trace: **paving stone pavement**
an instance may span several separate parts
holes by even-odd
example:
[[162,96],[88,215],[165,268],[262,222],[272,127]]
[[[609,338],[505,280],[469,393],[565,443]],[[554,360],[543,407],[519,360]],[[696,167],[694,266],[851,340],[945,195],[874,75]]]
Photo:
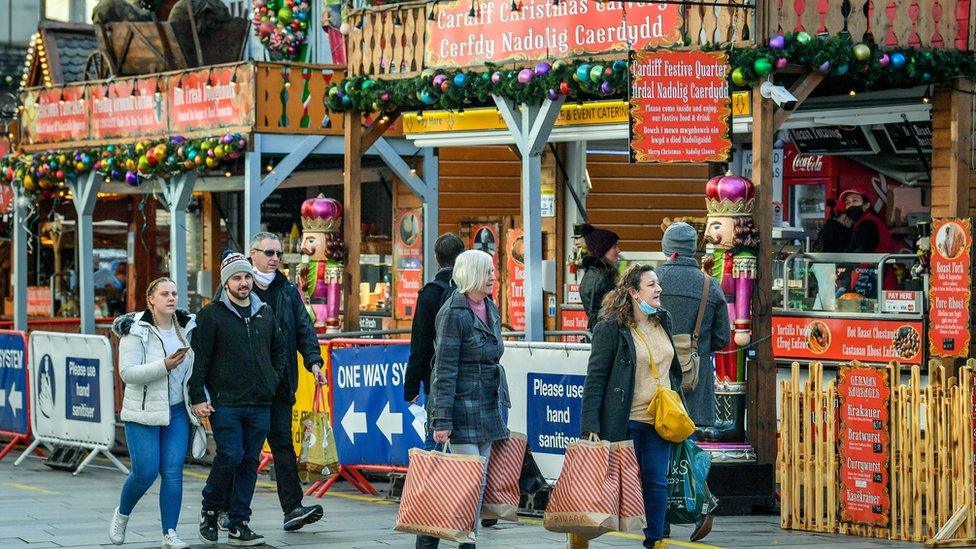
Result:
[[[92,467],[76,477],[68,473],[49,469],[39,459],[29,459],[19,467],[12,466],[17,454],[0,461],[0,549],[17,548],[43,549],[67,547],[80,548],[108,546],[107,531],[112,511],[116,507],[124,475],[114,470]],[[325,507],[325,519],[292,534],[281,530],[282,517],[273,483],[267,475],[261,474],[253,503],[252,529],[266,536],[268,547],[372,548],[412,549],[413,537],[392,531],[397,505],[383,499],[383,485],[377,485],[381,497],[362,496],[343,483],[338,483],[328,495],[320,500],[306,497],[306,505],[316,500]],[[671,547],[726,548],[768,547],[841,547],[847,549],[865,549],[883,547],[921,547],[917,545],[859,538],[789,532],[779,529],[779,516],[716,517],[713,532],[706,540],[710,545],[684,543],[690,533],[690,527],[674,526]],[[494,548],[529,549],[566,547],[565,536],[544,530],[539,520],[525,519],[519,524],[505,523],[480,531],[479,549]],[[159,547],[158,481],[140,502],[129,521],[125,548]],[[178,531],[187,542],[199,547],[197,524],[200,508],[200,494],[208,469],[197,465],[186,465],[183,508]],[[641,548],[640,535],[615,532],[590,542],[592,548]],[[227,547],[224,532],[219,547]],[[108,461],[96,460],[95,464],[106,465]],[[445,542],[441,547],[455,547]]]

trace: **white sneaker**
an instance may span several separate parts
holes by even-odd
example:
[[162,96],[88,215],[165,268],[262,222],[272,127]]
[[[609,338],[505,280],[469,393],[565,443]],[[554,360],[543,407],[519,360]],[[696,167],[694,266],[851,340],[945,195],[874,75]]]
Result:
[[114,511],[109,530],[109,538],[111,542],[116,545],[122,545],[125,540],[125,531],[129,517],[120,513],[118,506]]
[[171,549],[185,549],[190,546],[186,542],[182,541],[174,529],[169,529],[166,534],[164,534],[161,546],[162,548]]

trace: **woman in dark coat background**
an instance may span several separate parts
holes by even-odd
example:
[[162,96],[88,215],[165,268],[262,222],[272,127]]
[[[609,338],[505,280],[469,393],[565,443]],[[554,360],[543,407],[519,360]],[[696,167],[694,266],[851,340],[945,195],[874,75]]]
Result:
[[595,326],[599,319],[604,296],[616,287],[617,275],[617,265],[620,255],[619,242],[619,236],[612,231],[595,227],[589,224],[583,224],[580,230],[587,248],[588,254],[582,261],[582,266],[585,270],[580,286],[580,297],[585,311],[588,317],[587,331],[593,332]]
[[669,315],[660,308],[661,287],[652,266],[638,264],[630,268],[622,277],[619,285],[604,298],[601,318],[594,330],[582,405],[582,429],[584,439],[591,432],[608,441],[632,440],[639,463],[647,523],[644,546],[650,548],[664,537],[665,519],[667,504],[667,474],[671,445],[656,433],[651,414],[646,410],[660,386],[680,391],[681,371],[671,338],[671,323]]
[[[481,456],[489,460],[492,441],[508,438],[509,432],[501,413],[501,407],[510,408],[507,380],[500,359],[504,351],[499,310],[490,298],[496,280],[491,256],[481,251],[469,250],[460,254],[456,259],[452,277],[457,289],[437,314],[434,368],[430,394],[430,423],[435,443],[442,444],[449,442],[452,453]],[[416,547],[422,549],[438,547],[438,538],[418,536]],[[461,549],[474,549],[475,543],[459,544]]]

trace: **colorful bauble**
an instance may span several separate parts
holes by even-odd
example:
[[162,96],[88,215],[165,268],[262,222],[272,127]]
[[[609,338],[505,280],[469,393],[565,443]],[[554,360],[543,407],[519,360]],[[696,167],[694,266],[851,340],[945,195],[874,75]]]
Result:
[[870,59],[871,55],[871,50],[869,46],[865,44],[861,43],[854,46],[853,52],[855,59],[861,62],[864,62]]
[[802,31],[796,35],[796,39],[798,43],[805,45],[811,43],[812,37],[808,32]]
[[552,67],[549,63],[545,62],[539,62],[535,67],[535,76],[540,77],[544,76],[549,73]]
[[788,59],[784,57],[781,57],[776,60],[775,66],[777,70],[780,70],[784,68],[788,65]]
[[453,80],[455,87],[461,87],[465,85],[466,79],[466,75],[460,72],[455,75]]
[[823,61],[825,62],[821,63],[817,69],[821,74],[826,74],[830,72],[831,66],[830,62],[828,61]]
[[744,72],[741,68],[737,68],[732,71],[731,77],[733,84],[739,86],[743,86],[747,84],[747,80]]
[[777,49],[777,50],[785,48],[786,42],[784,35],[776,35],[771,37],[769,41],[769,47],[772,49]]
[[891,62],[891,57],[887,54],[882,54],[879,59],[878,62],[881,67],[885,68],[889,66]]
[[579,81],[584,81],[589,79],[590,69],[591,69],[590,65],[584,63],[577,67],[574,77]]
[[772,72],[773,68],[772,63],[766,57],[761,57],[756,59],[753,65],[753,69],[757,76],[762,77],[768,76]]
[[906,63],[906,57],[901,53],[896,52],[890,56],[891,60],[891,66],[896,69],[903,67]]
[[601,82],[604,77],[604,67],[600,65],[594,65],[591,69],[589,73],[589,78],[592,83],[597,83]]

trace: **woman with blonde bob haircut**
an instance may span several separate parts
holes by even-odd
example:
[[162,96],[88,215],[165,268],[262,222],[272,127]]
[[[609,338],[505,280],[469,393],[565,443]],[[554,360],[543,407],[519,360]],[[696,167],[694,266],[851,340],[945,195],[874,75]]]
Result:
[[[509,432],[501,413],[501,407],[510,407],[507,379],[500,362],[504,349],[498,308],[491,299],[496,281],[492,257],[482,251],[470,250],[462,253],[456,259],[453,275],[457,290],[441,308],[436,318],[435,354],[429,411],[434,440],[439,444],[450,443],[450,450],[456,454],[479,455],[489,460],[492,441],[508,438]],[[438,547],[438,538],[419,536],[416,545],[418,549]],[[476,545],[466,542],[458,547],[469,549]]]

